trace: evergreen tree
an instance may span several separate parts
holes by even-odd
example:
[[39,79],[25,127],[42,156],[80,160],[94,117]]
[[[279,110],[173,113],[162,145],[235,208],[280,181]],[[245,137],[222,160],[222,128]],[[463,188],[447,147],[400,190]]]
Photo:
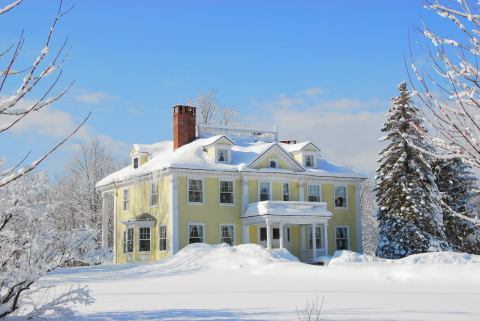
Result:
[[455,251],[480,254],[480,233],[479,228],[469,221],[454,215],[457,213],[469,217],[474,217],[474,199],[479,196],[476,177],[473,174],[471,167],[459,158],[444,160],[436,160],[433,167],[435,172],[437,185],[439,190],[442,194],[442,202],[444,226],[447,239]]
[[426,131],[422,124],[422,120],[418,108],[414,106],[405,81],[398,86],[399,96],[394,98],[385,123],[381,131],[387,134],[382,140],[390,142],[388,146],[380,152],[379,167],[377,171],[377,180],[376,195],[378,207],[379,235],[377,246],[376,255],[385,258],[399,258],[413,254],[428,252],[447,250],[449,246],[443,228],[443,221],[441,203],[441,196],[436,185],[434,175],[427,152],[433,150],[425,138]]

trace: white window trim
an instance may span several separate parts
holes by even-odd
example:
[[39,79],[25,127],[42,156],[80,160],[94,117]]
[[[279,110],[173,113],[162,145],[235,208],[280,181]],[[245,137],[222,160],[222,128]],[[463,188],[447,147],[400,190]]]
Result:
[[[140,166],[140,158],[139,156],[136,156],[132,157],[132,168],[136,169],[138,169]],[[137,159],[137,161],[138,167],[136,168],[134,166],[135,159]]]
[[200,223],[192,222],[187,224],[187,245],[192,244],[194,244],[189,242],[190,236],[190,226],[201,225],[203,230],[203,239],[201,243],[205,243],[206,237],[206,232],[205,223]]
[[222,240],[221,230],[223,226],[233,226],[233,245],[236,245],[236,225],[232,223],[223,223],[219,225],[219,241],[220,245],[222,243],[221,238]]
[[[137,227],[138,243],[138,252],[139,254],[143,254],[150,253],[152,250],[152,237],[153,239],[152,231],[152,227],[150,226],[139,226]],[[150,230],[150,234],[149,232],[150,237],[149,241],[150,245],[149,248],[151,249],[148,251],[140,251],[140,228],[149,228]]]
[[309,182],[308,184],[307,182],[306,195],[306,201],[309,201],[309,186],[319,186],[319,201],[317,202],[322,202],[322,184],[319,182]]
[[[158,189],[158,181],[156,181],[152,180],[150,186],[150,206],[151,208],[155,208],[158,207],[158,194],[159,196]],[[152,205],[152,199],[153,193],[152,189],[153,185],[155,185],[156,191],[155,195],[156,199],[156,204],[154,205]]]
[[337,248],[337,232],[336,234],[337,228],[346,228],[347,230],[347,249],[345,250],[350,250],[351,248],[351,243],[350,245],[351,240],[350,235],[350,230],[348,225],[335,225],[335,229],[334,233],[335,239],[335,250],[339,250]]
[[258,192],[257,196],[258,198],[258,202],[260,202],[260,186],[261,184],[259,183],[268,183],[269,185],[269,200],[272,200],[272,182],[267,180],[258,180],[258,188],[257,186]]
[[[135,238],[134,233],[135,235],[134,228],[132,227],[127,227],[125,231],[126,231],[126,254],[130,254],[130,255],[134,253],[135,249]],[[128,230],[131,229],[132,231],[132,251],[129,252],[128,249]]]
[[[334,185],[333,194],[333,204],[335,209],[344,210],[348,210],[348,202],[349,198],[348,191],[348,185],[342,184],[336,184]],[[337,207],[335,204],[335,191],[337,187],[345,187],[346,194],[345,192],[346,198],[345,202],[346,206],[344,207]]]
[[[205,203],[205,178],[199,177],[187,177],[186,191],[187,203],[187,204],[192,205],[204,205]],[[201,180],[202,182],[202,202],[191,202],[189,198],[189,181],[192,180]]]
[[[235,180],[218,178],[218,195],[219,201],[218,199],[219,205],[220,206],[235,206],[236,204],[236,198],[235,191],[236,193],[235,184]],[[220,198],[221,190],[221,183],[219,182],[225,182],[232,182],[233,194],[233,203],[221,203],[221,196]]]
[[285,181],[281,182],[281,194],[282,200],[283,202],[284,194],[283,188],[284,184],[287,184],[288,185],[288,189],[289,201],[292,201],[291,184],[288,181]]
[[[306,168],[317,168],[317,153],[313,152],[303,152],[302,155],[302,165]],[[306,166],[306,156],[312,156],[313,158],[313,166],[309,167]]]
[[[215,162],[218,163],[227,163],[225,164],[231,163],[231,149],[229,145],[218,145],[216,146],[215,147]],[[219,154],[219,150],[221,149],[226,150],[227,152],[227,161],[220,161],[218,160]]]
[[[167,225],[165,224],[160,224],[158,228],[158,246],[159,252],[166,252],[168,249],[168,245],[167,230],[168,232]],[[161,227],[165,227],[165,236],[166,246],[165,250],[161,250],[160,248],[160,244],[161,236],[160,238]]]
[[[130,195],[129,188],[123,188],[122,193],[122,211],[124,212],[128,212],[130,207]],[[125,191],[127,191],[128,200],[127,201],[127,206],[125,209]]]

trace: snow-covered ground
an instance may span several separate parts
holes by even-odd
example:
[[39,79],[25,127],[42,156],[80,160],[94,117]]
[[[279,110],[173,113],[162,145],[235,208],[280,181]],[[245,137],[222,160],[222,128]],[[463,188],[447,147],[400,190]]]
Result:
[[88,285],[97,301],[89,306],[75,306],[79,320],[297,320],[296,310],[305,307],[307,301],[324,298],[322,320],[380,320],[384,321],[405,320],[480,320],[480,256],[453,253],[449,252],[418,255],[395,261],[382,260],[349,252],[342,252],[326,266],[314,266],[300,263],[286,251],[276,250],[270,252],[257,245],[244,245],[236,246],[195,244],[179,252],[175,257],[153,264],[141,265],[137,264],[111,265],[57,270],[41,281],[55,284],[57,290],[77,284]]

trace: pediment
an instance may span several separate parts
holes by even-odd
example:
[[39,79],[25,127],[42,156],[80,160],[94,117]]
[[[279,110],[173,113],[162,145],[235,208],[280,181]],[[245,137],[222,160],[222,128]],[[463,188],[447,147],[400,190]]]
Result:
[[[280,169],[296,171],[297,172],[304,171],[304,168],[286,151],[276,143],[275,143],[266,150],[248,165],[250,168],[257,169],[276,169],[274,168]],[[271,167],[271,161],[275,161],[277,165],[276,167]]]

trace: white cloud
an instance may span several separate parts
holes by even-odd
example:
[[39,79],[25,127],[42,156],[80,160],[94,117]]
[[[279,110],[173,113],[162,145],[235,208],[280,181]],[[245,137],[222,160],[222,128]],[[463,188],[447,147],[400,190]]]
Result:
[[[294,99],[286,95],[279,95],[259,106],[260,114],[250,115],[244,123],[255,124],[255,127],[268,128],[277,125],[281,139],[312,140],[322,151],[322,155],[329,160],[369,173],[375,170],[378,152],[382,146],[378,141],[388,104],[378,99],[359,100],[344,98],[306,103],[302,100],[297,100],[297,104],[293,103]],[[290,101],[290,104],[285,104],[284,101]],[[277,97],[282,97],[281,102]]]
[[299,94],[305,96],[310,97],[314,97],[318,96],[323,95],[327,92],[325,89],[314,87],[310,88],[307,88],[300,91],[299,90]]
[[89,92],[85,90],[80,90],[76,95],[75,93],[74,98],[78,101],[84,103],[92,104],[96,104],[104,101],[108,99],[112,98],[109,94],[102,92]]

